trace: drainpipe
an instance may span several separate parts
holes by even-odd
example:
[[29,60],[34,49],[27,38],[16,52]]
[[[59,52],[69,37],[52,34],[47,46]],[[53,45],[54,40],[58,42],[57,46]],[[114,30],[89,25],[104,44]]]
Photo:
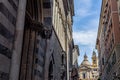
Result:
[[19,0],[18,11],[16,23],[15,38],[13,51],[11,63],[10,73],[9,80],[19,80],[19,76],[20,66],[21,57],[22,47],[23,40],[24,26],[25,18],[26,4],[27,0]]

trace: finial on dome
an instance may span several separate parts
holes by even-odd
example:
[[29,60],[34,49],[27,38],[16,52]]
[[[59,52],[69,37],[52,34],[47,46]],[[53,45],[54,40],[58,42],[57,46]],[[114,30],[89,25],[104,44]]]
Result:
[[86,54],[86,51],[84,55],[84,59],[81,64],[81,65],[85,65],[90,66],[91,65],[87,58],[88,58]]
[[93,55],[91,56],[96,56],[96,53],[97,52],[93,51]]
[[85,51],[84,60],[87,60],[88,57],[87,56]]

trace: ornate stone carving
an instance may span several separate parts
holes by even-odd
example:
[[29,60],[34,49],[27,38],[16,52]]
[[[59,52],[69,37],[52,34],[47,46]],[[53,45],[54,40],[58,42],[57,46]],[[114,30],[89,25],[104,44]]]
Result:
[[38,34],[41,35],[42,38],[46,39],[50,39],[50,38],[52,35],[52,26],[47,26],[41,23],[34,20],[34,22],[33,20],[30,24],[30,28],[33,30],[38,31]]
[[50,38],[52,35],[52,29],[43,29],[42,32],[41,36],[46,39],[50,39]]

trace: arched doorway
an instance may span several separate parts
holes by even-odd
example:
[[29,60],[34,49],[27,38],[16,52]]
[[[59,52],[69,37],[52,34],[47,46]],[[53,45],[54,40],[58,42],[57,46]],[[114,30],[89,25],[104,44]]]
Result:
[[[46,45],[47,41],[45,40],[50,38],[52,34],[51,24],[52,18],[50,14],[48,15],[42,13],[48,13],[49,9],[52,9],[51,8],[51,7],[49,8],[49,6],[45,5],[49,3],[51,5],[51,4],[50,0],[27,0],[26,10],[25,21],[23,42],[23,47],[22,51],[21,64],[19,80],[36,80],[43,79],[44,70],[43,72],[44,66],[44,58]],[[38,55],[41,56],[42,60],[40,59],[39,59]],[[39,46],[38,48],[38,44],[39,42]],[[37,69],[36,67],[37,64]],[[38,68],[39,66],[39,70]],[[40,50],[41,49],[43,50]],[[38,54],[35,54],[36,53]]]
[[[40,17],[41,16],[40,13],[41,10],[39,6],[41,6],[41,4],[40,0],[27,0],[26,10],[25,13],[26,11],[25,16],[25,23],[24,27],[23,40],[22,51],[21,60],[20,71],[19,80],[34,80],[34,76],[35,72],[33,72],[34,66],[34,61],[35,63],[34,58],[35,58],[34,56],[36,44],[36,39],[38,31],[35,29],[38,25],[38,24],[36,23],[41,22]],[[39,74],[39,72],[36,73]]]

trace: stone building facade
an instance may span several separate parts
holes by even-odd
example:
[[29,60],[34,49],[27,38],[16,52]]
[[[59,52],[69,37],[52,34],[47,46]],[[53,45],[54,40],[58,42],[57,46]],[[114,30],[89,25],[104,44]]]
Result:
[[73,40],[72,35],[72,24],[73,20],[72,17],[74,14],[74,9],[73,0],[0,0],[0,80],[61,80],[69,80],[69,55],[71,52],[71,45]]
[[79,49],[78,45],[74,45],[74,47],[72,51],[71,59],[69,60],[71,60],[70,63],[71,61],[70,66],[70,80],[78,80],[78,56],[80,55],[79,50]]
[[80,54],[79,52],[79,48],[78,45],[75,45],[73,50],[72,61],[72,65],[77,68],[78,68],[78,58]]
[[102,0],[102,4],[100,18],[98,33],[96,45],[97,51],[98,49],[99,58],[100,74],[100,78],[103,80],[110,80],[117,79],[120,75],[120,63],[119,65],[120,59],[119,61],[120,54],[119,56],[120,50],[120,34],[119,36],[120,31],[119,18],[119,14],[118,10],[119,12],[118,4],[117,4],[119,0]]
[[119,22],[120,20],[120,0],[117,0],[117,5],[119,17]]
[[20,1],[16,0],[0,0],[0,80],[9,80],[10,68],[11,64],[12,54],[14,45],[15,31],[17,18],[18,2]]
[[79,73],[78,71],[79,75],[79,80],[98,80],[99,74],[98,61],[98,59],[95,52],[93,50],[92,60],[92,64],[89,62],[87,58],[88,58],[86,54],[84,55],[84,59],[79,67]]

